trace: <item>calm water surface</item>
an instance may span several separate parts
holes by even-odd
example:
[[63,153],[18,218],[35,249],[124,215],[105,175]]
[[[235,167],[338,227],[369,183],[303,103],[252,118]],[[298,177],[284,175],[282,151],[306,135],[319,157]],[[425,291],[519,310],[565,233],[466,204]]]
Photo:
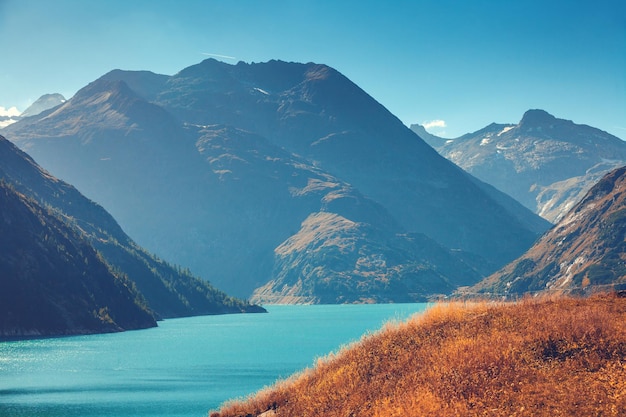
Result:
[[8,342],[0,342],[0,416],[128,417],[134,416],[206,417],[209,409],[215,409],[226,400],[247,395],[314,364],[315,359],[337,350],[343,345],[356,340],[369,331],[374,331],[390,320],[401,320],[425,309],[427,304],[391,304],[383,305],[267,306],[268,314],[244,314],[187,318],[161,321],[158,328],[113,334]]

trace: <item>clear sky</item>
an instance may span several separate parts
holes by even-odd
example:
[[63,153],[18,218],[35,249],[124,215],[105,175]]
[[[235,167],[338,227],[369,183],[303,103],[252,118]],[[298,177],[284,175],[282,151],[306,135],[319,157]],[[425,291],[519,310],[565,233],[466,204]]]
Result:
[[528,108],[541,108],[559,117],[594,126],[626,140],[626,0],[470,0],[357,1],[347,0],[100,0],[0,0],[0,115],[14,105],[21,111],[44,93],[60,92],[69,99],[76,91],[112,69],[147,70],[170,75],[211,56],[228,63],[263,62],[271,59],[328,64],[343,73],[407,124],[431,122],[430,132],[451,138],[483,127],[492,122],[517,123]]

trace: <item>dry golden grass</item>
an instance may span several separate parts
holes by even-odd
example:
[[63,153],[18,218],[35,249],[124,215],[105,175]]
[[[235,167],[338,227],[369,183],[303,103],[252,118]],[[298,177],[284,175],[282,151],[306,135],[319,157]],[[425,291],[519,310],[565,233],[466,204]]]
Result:
[[315,367],[265,390],[246,400],[227,403],[221,410],[211,413],[211,417],[256,416],[270,410],[266,415],[302,417],[313,416],[620,416],[626,415],[626,299],[612,294],[583,299],[565,298],[521,301],[514,303],[460,303],[440,304],[404,323],[388,325],[376,334],[365,336],[361,341],[319,361]]

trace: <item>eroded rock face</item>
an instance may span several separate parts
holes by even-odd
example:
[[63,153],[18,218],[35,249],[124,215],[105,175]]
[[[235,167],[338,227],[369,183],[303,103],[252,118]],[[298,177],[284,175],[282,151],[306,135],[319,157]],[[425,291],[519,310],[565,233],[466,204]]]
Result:
[[546,291],[555,292],[584,292],[594,287],[619,288],[626,283],[626,166],[608,173],[594,186],[590,189],[582,200],[576,205],[524,255],[517,260],[473,287],[470,292],[492,293],[504,295]]

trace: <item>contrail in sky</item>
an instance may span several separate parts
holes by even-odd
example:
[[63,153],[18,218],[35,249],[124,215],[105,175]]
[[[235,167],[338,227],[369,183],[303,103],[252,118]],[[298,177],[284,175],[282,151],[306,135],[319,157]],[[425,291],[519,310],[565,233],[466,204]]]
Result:
[[203,55],[210,56],[214,57],[227,59],[234,60],[237,58],[235,57],[224,55],[210,53],[202,52],[201,54]]

